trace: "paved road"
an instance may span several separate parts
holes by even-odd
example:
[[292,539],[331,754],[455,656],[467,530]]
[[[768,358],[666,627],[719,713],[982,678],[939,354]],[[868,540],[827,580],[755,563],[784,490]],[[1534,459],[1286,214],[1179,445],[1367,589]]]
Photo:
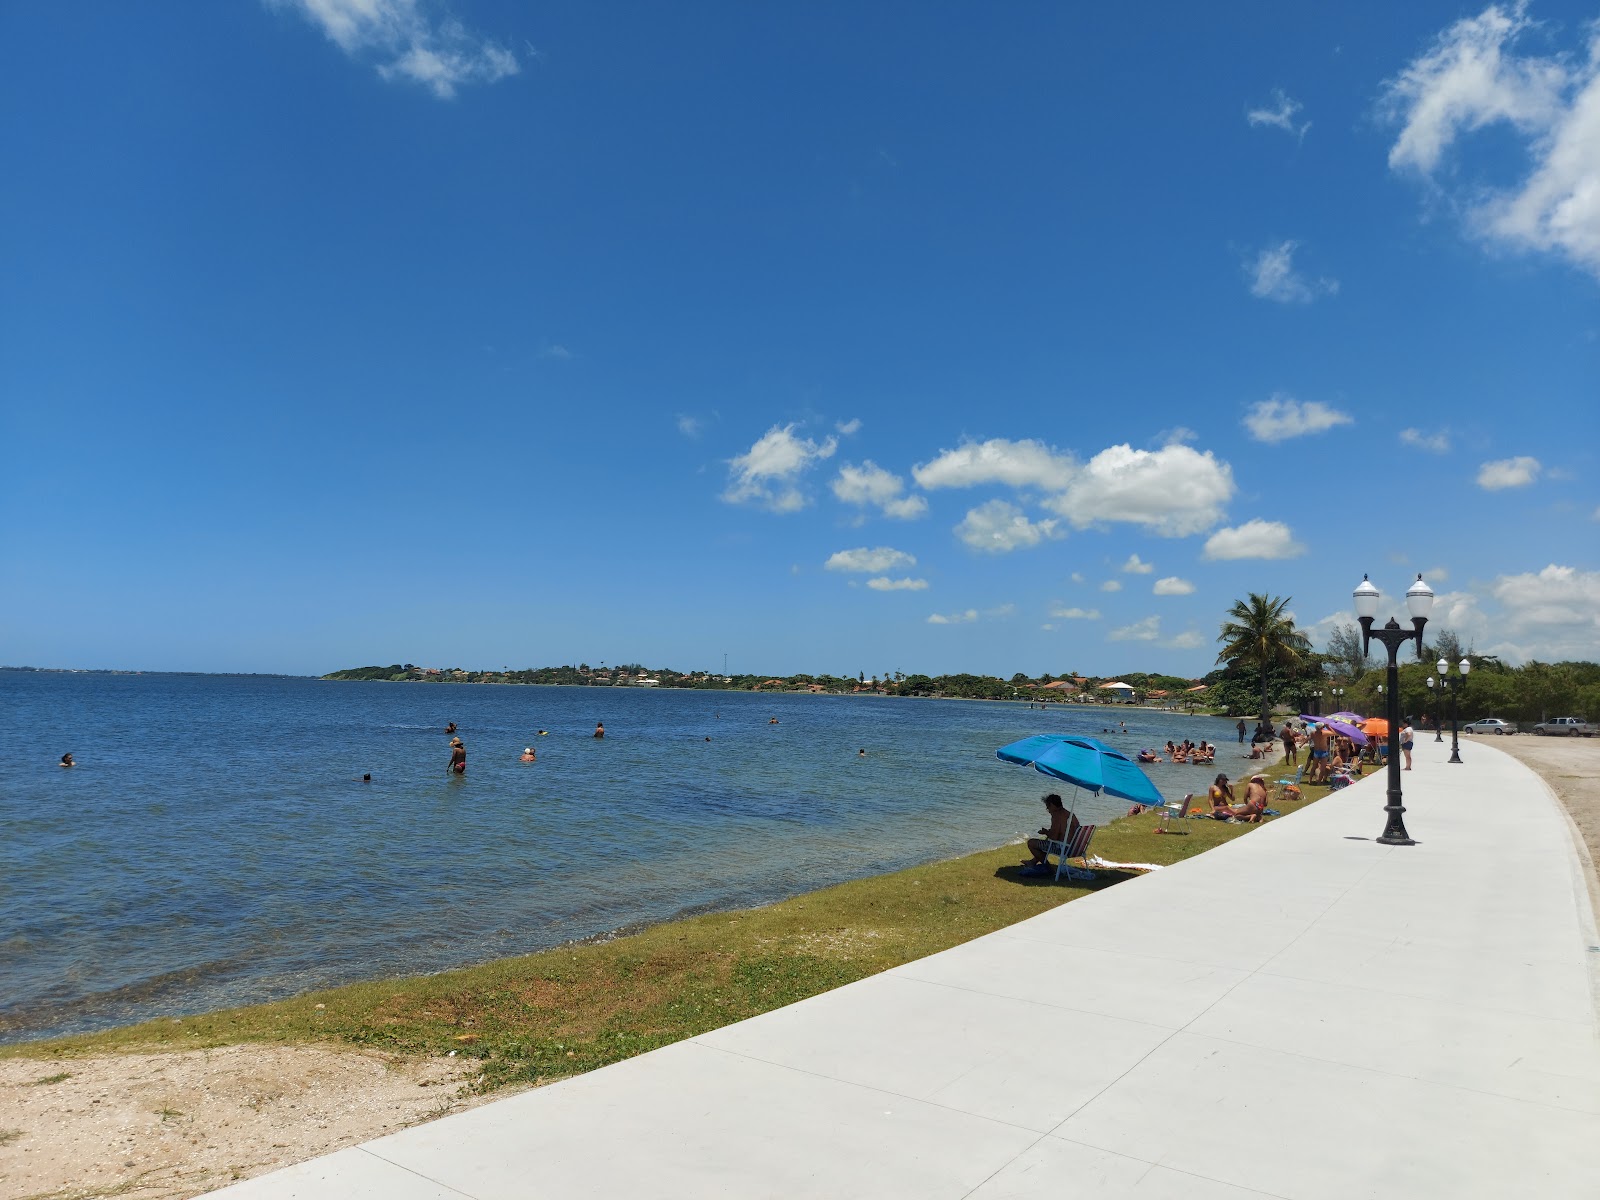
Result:
[[223,1190],[230,1200],[570,1197],[961,1197],[1298,1198],[1584,1198],[1600,1197],[1600,1046],[1595,1015],[1600,946],[1569,824],[1546,786],[1520,762],[1475,741],[1462,767],[1444,763],[1448,748],[1423,740],[1407,782],[1408,824],[1418,847],[1382,848],[1382,775],[1203,856],[882,975],[627,1062],[444,1119]]

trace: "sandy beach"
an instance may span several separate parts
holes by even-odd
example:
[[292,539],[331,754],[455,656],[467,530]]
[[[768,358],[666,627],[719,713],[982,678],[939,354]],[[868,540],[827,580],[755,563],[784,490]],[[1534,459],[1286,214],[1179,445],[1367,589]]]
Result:
[[[509,1096],[515,1089],[503,1088],[484,1098],[471,1093],[475,1060],[438,1057],[401,1057],[323,1045],[246,1044],[210,1050],[0,1060],[0,1197],[17,1200],[121,1194],[127,1191],[168,1200],[198,1195],[223,1184],[327,1153],[465,1107]],[[1516,755],[1540,773],[1565,805],[1593,858],[1600,850],[1600,740],[1495,738],[1492,748]],[[1487,748],[1463,738],[1464,758]]]

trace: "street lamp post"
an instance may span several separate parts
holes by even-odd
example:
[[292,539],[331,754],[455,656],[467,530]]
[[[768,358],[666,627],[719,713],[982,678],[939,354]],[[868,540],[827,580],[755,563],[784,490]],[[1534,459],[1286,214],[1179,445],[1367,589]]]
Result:
[[[1431,698],[1436,686],[1436,680],[1430,675],[1425,681],[1430,691],[1430,707],[1433,707],[1433,715],[1436,731],[1436,743],[1442,743],[1442,717],[1443,695],[1441,694],[1438,707],[1434,707]],[[1441,693],[1449,692],[1449,680],[1441,679],[1437,682]]]
[[1355,611],[1362,628],[1364,654],[1375,637],[1384,644],[1388,652],[1387,675],[1388,776],[1385,831],[1375,840],[1384,845],[1415,845],[1404,826],[1399,737],[1400,719],[1397,654],[1406,643],[1414,640],[1420,658],[1423,633],[1435,596],[1419,575],[1406,594],[1407,609],[1411,617],[1412,630],[1404,631],[1393,617],[1380,630],[1373,629],[1381,594],[1366,575],[1353,593]]
[[[1448,763],[1460,764],[1464,761],[1460,758],[1457,719],[1457,693],[1464,687],[1471,668],[1470,661],[1464,657],[1458,665],[1460,679],[1455,688],[1450,689],[1450,710],[1452,729],[1452,751]],[[1447,675],[1450,665],[1442,656],[1436,665],[1442,683],[1448,686]]]

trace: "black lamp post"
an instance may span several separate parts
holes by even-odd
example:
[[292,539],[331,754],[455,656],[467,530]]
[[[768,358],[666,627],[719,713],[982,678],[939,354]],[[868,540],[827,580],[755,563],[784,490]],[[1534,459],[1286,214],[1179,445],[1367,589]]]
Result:
[[[1436,680],[1431,675],[1425,680],[1430,691],[1430,705],[1433,709],[1433,716],[1436,732],[1436,743],[1442,743],[1442,716],[1443,698],[1441,694],[1438,707],[1434,707],[1431,697],[1436,687]],[[1449,691],[1449,679],[1441,679],[1437,683],[1442,694]]]
[[1377,630],[1373,629],[1381,594],[1365,575],[1353,594],[1355,610],[1363,632],[1363,652],[1367,651],[1373,638],[1382,641],[1388,652],[1387,675],[1388,777],[1385,831],[1375,840],[1384,845],[1415,845],[1405,828],[1399,738],[1400,717],[1397,654],[1406,643],[1415,640],[1419,658],[1421,653],[1423,632],[1434,601],[1434,593],[1419,576],[1406,593],[1406,604],[1412,620],[1412,630],[1403,630],[1392,616],[1385,626]]
[[[1450,710],[1452,729],[1452,751],[1448,763],[1460,764],[1464,761],[1460,758],[1457,719],[1457,693],[1464,688],[1471,666],[1470,661],[1464,657],[1458,665],[1460,679],[1456,686],[1450,690]],[[1441,683],[1448,686],[1447,672],[1450,666],[1447,660],[1441,657],[1436,666],[1441,679]]]

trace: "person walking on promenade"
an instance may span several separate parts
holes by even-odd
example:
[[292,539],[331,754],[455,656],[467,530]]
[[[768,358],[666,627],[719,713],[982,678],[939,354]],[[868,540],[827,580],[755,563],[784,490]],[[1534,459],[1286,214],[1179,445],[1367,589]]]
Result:
[[451,739],[451,757],[449,769],[457,775],[464,775],[466,768],[466,752],[463,741],[458,737]]

